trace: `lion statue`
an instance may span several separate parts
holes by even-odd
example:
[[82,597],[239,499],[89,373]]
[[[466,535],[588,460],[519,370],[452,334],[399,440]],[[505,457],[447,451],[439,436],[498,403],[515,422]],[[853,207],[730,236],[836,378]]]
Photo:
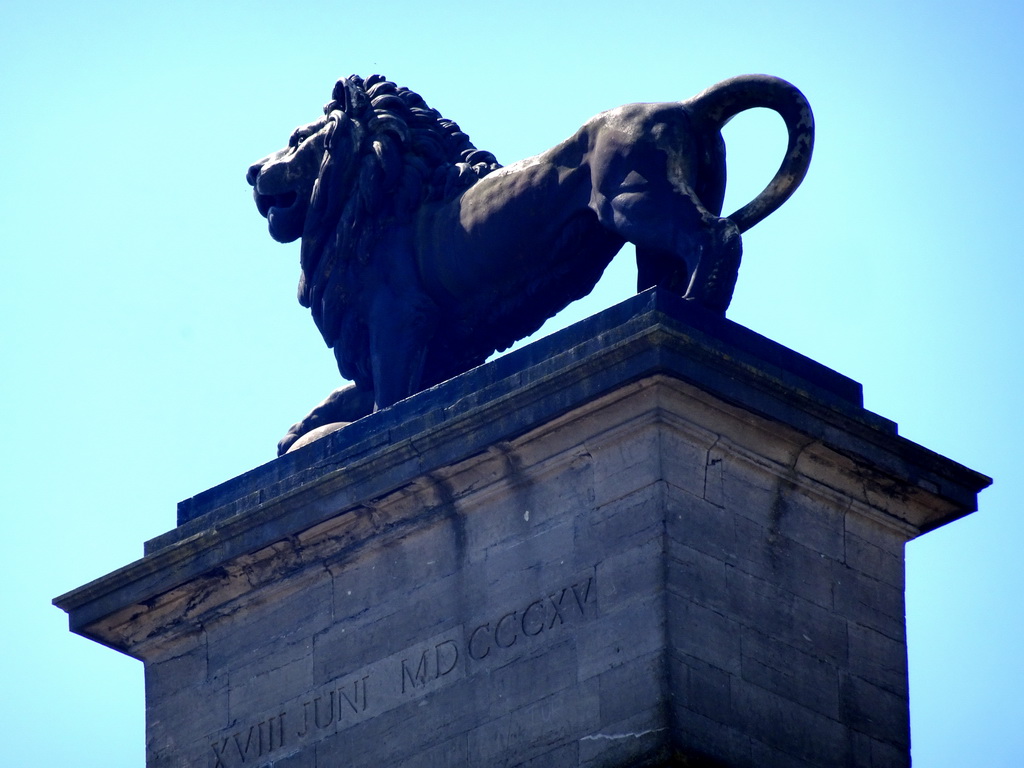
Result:
[[[271,236],[282,243],[301,238],[299,302],[308,308],[327,345],[333,348],[341,375],[355,384],[333,394],[290,431],[278,446],[285,453],[305,433],[353,420],[483,363],[489,355],[536,331],[551,316],[592,290],[608,263],[627,241],[636,245],[639,291],[655,286],[675,292],[714,313],[723,314],[731,299],[741,258],[741,234],[777,209],[795,191],[808,169],[813,143],[813,117],[805,97],[789,82],[762,74],[728,79],[683,102],[626,105],[594,116],[565,141],[534,157],[502,167],[491,153],[476,148],[458,125],[428,106],[417,93],[375,75],[339,79],[321,118],[293,131],[287,146],[252,165],[247,173],[259,212],[267,218]],[[754,200],[726,218],[721,216],[726,180],[725,147],[720,128],[736,114],[760,106],[779,112],[788,129],[788,147],[776,176]]]

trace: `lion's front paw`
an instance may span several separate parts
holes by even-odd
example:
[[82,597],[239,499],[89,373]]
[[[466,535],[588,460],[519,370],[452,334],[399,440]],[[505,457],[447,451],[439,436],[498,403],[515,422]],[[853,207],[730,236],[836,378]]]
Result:
[[301,433],[295,428],[299,425],[294,425],[278,443],[277,446],[277,456],[283,456],[295,443],[301,436]]

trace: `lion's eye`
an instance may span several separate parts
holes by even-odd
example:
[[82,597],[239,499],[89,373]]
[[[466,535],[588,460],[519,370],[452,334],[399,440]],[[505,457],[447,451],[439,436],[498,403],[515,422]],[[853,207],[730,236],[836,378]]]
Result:
[[289,140],[289,146],[293,148],[297,147],[312,134],[306,130],[296,130],[291,136]]

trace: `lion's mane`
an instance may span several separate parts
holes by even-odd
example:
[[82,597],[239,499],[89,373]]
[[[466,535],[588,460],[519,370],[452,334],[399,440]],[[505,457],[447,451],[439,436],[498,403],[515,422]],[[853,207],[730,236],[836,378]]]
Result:
[[383,234],[409,220],[422,204],[450,200],[500,166],[492,153],[477,149],[458,125],[427,105],[421,95],[374,74],[365,80],[355,75],[337,81],[330,101],[324,108],[325,117],[309,128],[326,132],[324,158],[311,198],[302,238],[299,302],[308,308],[327,344],[333,347],[342,375],[362,385],[371,381],[368,331],[360,308],[360,292],[366,288],[365,272],[370,268]]

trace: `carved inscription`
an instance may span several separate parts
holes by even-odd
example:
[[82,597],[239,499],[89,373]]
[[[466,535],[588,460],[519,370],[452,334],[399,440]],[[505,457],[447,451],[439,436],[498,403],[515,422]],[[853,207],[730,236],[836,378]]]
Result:
[[258,721],[217,734],[209,739],[208,764],[211,768],[255,767],[279,750],[313,742],[471,675],[475,666],[494,660],[504,662],[558,632],[562,626],[585,619],[594,612],[595,593],[593,576],[587,576],[483,621],[456,627],[400,652],[374,662],[351,674],[343,676],[313,692],[285,703],[277,712]]
[[353,713],[360,714],[367,710],[367,683],[369,679],[368,675],[352,681],[350,690],[345,687],[332,688],[327,694],[314,697],[311,701],[307,700],[303,704],[302,726],[296,735],[299,739],[305,738],[311,731],[325,729],[335,724],[336,718],[335,706],[337,701],[337,721]]
[[252,764],[280,748],[314,739],[319,732],[334,732],[339,724],[351,725],[358,721],[369,710],[368,693],[369,676],[365,675],[339,684],[283,708],[279,714],[214,740],[210,745],[212,751],[211,768],[228,768]]
[[403,658],[401,664],[402,673],[401,688],[402,693],[421,687],[448,675],[456,668],[460,655],[457,643],[452,640],[446,640],[436,645],[432,650],[423,650],[415,664],[415,673],[410,666],[410,659]]
[[238,731],[211,745],[213,752],[213,767],[218,768],[225,768],[230,765],[243,764],[260,758],[266,754],[285,745],[285,719],[286,713],[282,712],[278,715],[250,726],[245,731]]
[[470,659],[481,661],[493,652],[500,653],[517,645],[526,643],[545,632],[549,632],[566,623],[567,618],[587,616],[587,605],[591,598],[592,576],[582,581],[560,589],[553,593],[533,601],[524,607],[506,613],[496,620],[476,626],[469,634],[467,640],[467,651]]

